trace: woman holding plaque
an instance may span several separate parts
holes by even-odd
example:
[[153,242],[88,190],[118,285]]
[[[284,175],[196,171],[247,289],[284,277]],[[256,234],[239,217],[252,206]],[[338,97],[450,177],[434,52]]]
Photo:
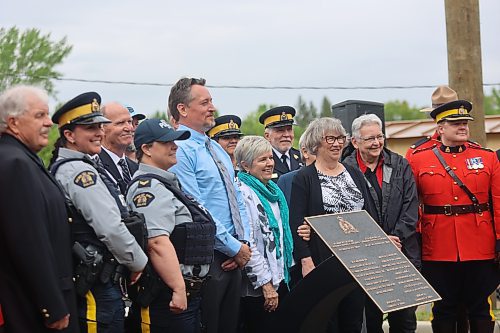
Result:
[[[354,211],[365,209],[371,215],[376,217],[376,210],[369,194],[367,185],[361,172],[356,168],[341,164],[339,160],[346,141],[346,131],[342,126],[340,120],[333,118],[320,118],[311,122],[303,135],[309,137],[307,150],[316,155],[316,161],[310,165],[299,170],[293,181],[290,209],[290,224],[292,229],[302,224],[305,217]],[[338,311],[332,318],[329,331],[338,326],[338,332],[360,332],[362,327],[364,302],[365,298],[364,292],[358,287],[342,300],[338,307]],[[333,255],[314,232],[308,242],[298,237],[294,237],[294,253],[295,261],[301,265],[303,278],[319,264]]]

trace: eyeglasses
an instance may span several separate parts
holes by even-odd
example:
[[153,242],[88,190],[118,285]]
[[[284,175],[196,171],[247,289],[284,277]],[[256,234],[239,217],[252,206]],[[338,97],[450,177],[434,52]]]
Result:
[[326,143],[330,144],[334,144],[336,141],[340,144],[344,144],[346,140],[346,136],[344,135],[340,135],[342,136],[323,136],[324,140],[325,138]]
[[362,137],[358,138],[367,143],[373,143],[377,140],[378,141],[383,141],[385,139],[385,135],[383,134],[378,134],[380,135],[364,138]]

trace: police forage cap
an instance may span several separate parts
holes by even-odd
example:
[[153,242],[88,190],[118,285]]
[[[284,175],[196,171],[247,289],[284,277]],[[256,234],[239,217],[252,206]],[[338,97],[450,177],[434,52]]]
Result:
[[430,114],[437,124],[438,123],[445,120],[449,121],[468,120],[475,120],[470,114],[472,109],[472,105],[469,101],[463,100],[457,100],[442,105],[434,109]]
[[155,142],[169,142],[177,140],[184,140],[188,139],[191,135],[190,131],[182,130],[176,131],[172,126],[162,119],[147,119],[140,123],[135,132],[134,139],[135,148],[139,149],[144,144]]
[[240,129],[241,125],[241,120],[238,116],[234,115],[223,115],[215,119],[215,125],[206,134],[211,138],[217,138],[226,136],[230,136],[237,135],[242,136],[243,134]]
[[259,118],[259,122],[264,125],[265,128],[272,127],[270,128],[276,127],[280,127],[289,125],[293,125],[294,123],[293,117],[295,116],[296,112],[294,108],[290,106],[280,106],[271,109],[263,113]]
[[63,106],[58,109],[52,117],[52,121],[57,124],[58,124],[59,128],[69,124],[75,124],[82,125],[98,123],[110,123],[111,121],[103,116],[103,115],[100,111],[101,96],[95,92],[87,92],[77,96],[64,104]]

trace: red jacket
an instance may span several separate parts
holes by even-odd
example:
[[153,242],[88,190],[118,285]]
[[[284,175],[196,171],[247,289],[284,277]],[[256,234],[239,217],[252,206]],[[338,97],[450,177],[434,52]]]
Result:
[[[448,164],[462,181],[478,199],[479,203],[487,203],[491,192],[493,206],[492,211],[494,216],[489,212],[460,214],[448,216],[443,214],[430,214],[423,212],[419,219],[422,236],[422,259],[433,261],[464,261],[493,259],[496,251],[496,244],[500,237],[500,176],[499,163],[495,153],[473,144],[467,143],[463,146],[463,151],[454,153],[452,148],[452,152],[444,152],[444,146],[439,142],[440,152]],[[438,160],[431,148],[424,148],[414,152],[410,163],[414,174],[421,204],[435,206],[456,205],[469,205],[473,203],[465,192],[457,185]],[[482,165],[477,161],[482,161]]]

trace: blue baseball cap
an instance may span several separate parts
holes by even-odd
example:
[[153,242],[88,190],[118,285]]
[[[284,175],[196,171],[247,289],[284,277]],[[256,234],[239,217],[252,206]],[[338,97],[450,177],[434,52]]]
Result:
[[184,140],[188,139],[191,135],[190,131],[182,130],[176,131],[172,126],[162,119],[147,119],[139,124],[135,132],[134,141],[134,145],[138,150],[144,144],[155,142],[169,142],[177,140]]
[[129,106],[125,106],[128,110],[132,118],[137,118],[139,120],[145,119],[147,117],[144,114],[138,113],[135,111],[133,107]]

